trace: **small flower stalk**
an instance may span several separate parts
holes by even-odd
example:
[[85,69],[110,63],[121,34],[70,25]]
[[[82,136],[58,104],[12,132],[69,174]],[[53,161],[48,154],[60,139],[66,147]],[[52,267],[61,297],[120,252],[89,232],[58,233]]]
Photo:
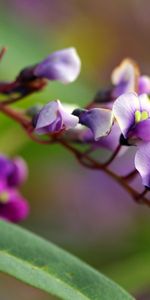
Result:
[[[46,104],[36,102],[34,107],[28,107],[27,111],[19,112],[11,107],[11,104],[22,99],[31,94],[42,90],[49,82],[57,81],[63,84],[68,84],[76,80],[80,73],[81,65],[80,58],[75,48],[68,48],[54,52],[38,63],[32,66],[28,66],[21,71],[12,82],[0,82],[0,94],[5,95],[6,99],[0,102],[0,110],[7,116],[21,125],[26,134],[36,143],[50,145],[54,143],[58,143],[64,147],[76,157],[80,164],[89,169],[102,171],[115,180],[128,192],[135,201],[150,206],[150,201],[147,196],[150,189],[150,79],[149,75],[140,75],[140,70],[136,62],[129,58],[125,59],[113,70],[111,75],[110,86],[104,90],[98,91],[92,101],[84,107],[77,105],[67,105],[60,100],[49,99]],[[27,174],[27,168],[25,163],[22,159],[18,158],[11,160],[0,154],[0,217],[8,221],[17,222],[25,218],[28,214],[29,210],[29,206],[27,202],[21,195],[18,189],[22,183],[26,180]],[[132,170],[126,170],[126,174],[123,176],[114,171],[111,164],[118,160],[118,157],[123,156],[131,147],[135,150],[134,163],[135,168]],[[140,175],[143,188],[142,193],[132,187],[132,179]],[[109,158],[103,162],[100,152],[95,158],[95,150],[98,151],[102,148],[109,150]]]

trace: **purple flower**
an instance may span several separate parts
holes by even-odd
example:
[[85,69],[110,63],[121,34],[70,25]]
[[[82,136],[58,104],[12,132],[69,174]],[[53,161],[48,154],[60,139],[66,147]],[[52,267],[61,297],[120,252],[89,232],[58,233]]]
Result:
[[125,138],[129,139],[134,141],[134,139],[140,139],[144,141],[150,141],[150,132],[149,128],[150,124],[150,102],[148,96],[145,94],[138,96],[134,93],[128,93],[126,94],[121,95],[123,96],[118,97],[113,106],[113,112],[116,119],[118,123]]
[[9,187],[10,186],[15,187],[20,185],[26,180],[28,172],[27,166],[25,162],[22,158],[18,157],[13,160],[8,159],[8,158],[3,155],[0,155],[0,180],[5,181]]
[[114,86],[112,93],[112,96],[115,98],[119,97],[122,94],[129,92],[136,92],[140,95],[141,94],[150,94],[150,79],[149,77],[144,75],[140,76],[140,74],[138,66],[133,60],[129,59],[124,59],[119,66],[114,69],[112,73],[111,79]]
[[73,128],[77,125],[79,121],[78,117],[73,115],[65,110],[65,109],[62,105],[59,100],[54,101],[50,102],[43,107],[39,113],[36,118],[35,125],[35,132],[39,134],[54,133],[60,132],[61,130],[65,130]]
[[134,93],[128,93],[119,97],[115,102],[113,106],[113,112],[116,119],[120,127],[122,133],[125,138],[131,143],[137,145],[138,149],[135,156],[135,167],[139,172],[142,178],[143,184],[148,187],[150,187],[150,102],[148,96],[145,94],[138,96]]
[[139,70],[137,65],[133,60],[126,58],[128,59],[124,59],[119,66],[114,69],[112,73],[111,79],[114,86],[113,93],[113,97],[115,98],[119,96],[124,93],[137,91],[138,85]]
[[80,139],[81,140],[85,142],[83,143],[88,143],[92,144],[94,149],[100,148],[100,147],[108,149],[112,151],[114,151],[117,147],[120,141],[121,130],[120,129],[117,123],[118,122],[115,122],[112,127],[110,133],[106,136],[102,137],[97,141],[96,142],[93,138],[93,135],[91,131],[92,130],[86,129],[88,130],[82,129],[82,130],[79,135]]
[[96,141],[103,137],[108,135],[111,129],[113,122],[113,116],[112,111],[108,109],[94,108],[93,109],[87,110],[82,110],[78,109],[73,112],[73,114],[78,116],[79,118],[79,123],[86,126],[87,127],[92,131],[94,138]]
[[58,51],[54,52],[41,62],[35,66],[34,70],[34,74],[36,77],[40,77],[45,78],[51,80],[57,80],[63,83],[68,83],[74,81],[78,76],[80,72],[81,64],[81,62],[75,48],[68,48]]

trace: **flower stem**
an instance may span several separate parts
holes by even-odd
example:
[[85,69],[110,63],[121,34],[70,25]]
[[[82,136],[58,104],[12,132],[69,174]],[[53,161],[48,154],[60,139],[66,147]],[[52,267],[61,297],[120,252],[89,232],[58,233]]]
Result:
[[135,169],[128,174],[124,176],[121,177],[125,180],[130,180],[134,179],[134,178],[138,173],[136,169]]
[[7,50],[7,48],[6,47],[2,47],[2,49],[0,51],[0,62],[2,60]]
[[121,148],[121,145],[119,144],[116,149],[108,160],[109,161],[105,161],[107,162],[103,164],[104,167],[109,166],[107,165],[111,164],[118,154]]
[[[30,120],[22,114],[7,106],[0,104],[0,111],[1,111],[12,119],[14,120],[22,126],[30,138],[36,142],[40,144],[45,144],[49,145],[53,143],[57,142],[64,146],[69,151],[75,155],[75,156],[82,165],[90,169],[96,170],[100,170],[104,172],[112,178],[122,186],[133,198],[136,202],[145,204],[146,205],[150,207],[150,202],[145,196],[146,192],[147,194],[147,189],[145,190],[140,194],[130,186],[128,184],[126,178],[121,177],[109,169],[106,164],[102,164],[89,156],[88,154],[84,154],[77,149],[73,146],[62,139],[59,139],[59,135],[49,136],[48,135],[49,140],[43,140],[39,139],[35,134],[34,136],[34,128],[33,128]],[[115,158],[120,149],[119,145],[118,147],[109,160],[109,163]]]
[[27,118],[22,114],[14,110],[7,106],[4,106],[4,105],[0,103],[0,111],[1,111],[6,115],[12,119],[14,120],[21,125],[26,129],[29,129],[27,128],[31,127],[31,123],[29,119]]

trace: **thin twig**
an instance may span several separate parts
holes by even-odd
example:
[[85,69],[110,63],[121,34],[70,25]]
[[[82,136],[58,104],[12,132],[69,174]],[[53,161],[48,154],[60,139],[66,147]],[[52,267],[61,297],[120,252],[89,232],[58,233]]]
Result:
[[[86,156],[87,162],[88,160],[90,164],[89,164],[82,160],[83,157],[81,153],[76,149],[67,143],[62,141],[60,141],[61,144],[75,155],[79,162],[84,166],[91,169],[96,170],[101,170],[114,179],[130,194],[136,202],[141,203],[141,201],[138,201],[138,199],[139,193],[127,184],[125,180],[112,171],[106,167],[104,168],[103,164],[101,164],[98,162],[89,157]],[[144,193],[142,196],[142,203],[150,207],[150,202],[148,199],[144,197],[145,195]]]
[[20,95],[18,96],[13,98],[11,97],[5,100],[1,101],[0,100],[0,104],[5,105],[7,105],[15,103],[20,100],[21,100],[26,96],[28,95]]
[[11,108],[7,106],[2,106],[4,105],[0,104],[0,110],[5,114],[18,123],[22,126],[30,138],[36,142],[42,144],[48,144],[48,145],[55,142],[58,142],[71,152],[73,153],[80,163],[88,168],[95,170],[101,170],[118,182],[133,198],[136,202],[145,204],[150,207],[150,203],[148,199],[144,197],[146,193],[145,191],[141,194],[140,194],[127,184],[126,180],[118,175],[112,171],[105,165],[98,162],[92,158],[86,155],[83,156],[83,153],[71,145],[61,139],[61,141],[57,135],[51,137],[51,140],[42,140],[38,138],[34,135],[33,128],[30,120],[26,118],[23,114],[17,112]]
[[135,169],[128,174],[124,176],[121,177],[125,180],[130,180],[134,179],[134,178],[138,173],[136,169]]
[[2,60],[7,50],[7,48],[6,47],[2,47],[1,51],[0,52],[0,62]]
[[121,149],[121,145],[119,144],[116,149],[111,156],[106,162],[106,163],[103,164],[104,168],[105,167],[111,164],[118,154]]

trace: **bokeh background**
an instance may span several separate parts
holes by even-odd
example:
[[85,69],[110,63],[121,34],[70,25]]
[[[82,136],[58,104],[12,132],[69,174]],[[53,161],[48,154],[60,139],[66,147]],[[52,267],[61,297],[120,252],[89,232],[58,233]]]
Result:
[[[21,225],[48,239],[81,258],[120,284],[140,300],[150,299],[150,210],[134,203],[130,196],[125,193],[120,187],[105,175],[100,172],[89,171],[80,166],[70,154],[59,146],[42,146],[28,140],[24,132],[12,122],[0,114],[0,152],[5,153],[11,156],[22,155],[29,165],[29,178],[22,190],[25,197],[29,200],[31,207],[31,213],[28,219]],[[82,73],[75,83],[65,86],[59,83],[52,83],[41,93],[31,96],[16,105],[19,107],[27,108],[36,103],[43,103],[58,98],[64,102],[77,103],[81,106],[89,102],[99,88],[110,86],[110,74],[113,68],[125,57],[131,57],[138,61],[144,74],[150,74],[150,0],[128,0],[124,1],[114,0],[92,0],[0,0],[0,45],[8,46],[8,51],[0,66],[0,72],[1,80],[10,80],[14,78],[21,68],[37,62],[55,50],[72,46],[76,47],[82,61]],[[27,299],[38,300],[55,299],[46,294],[23,284],[5,275],[0,274],[0,299],[5,300],[29,300]]]

